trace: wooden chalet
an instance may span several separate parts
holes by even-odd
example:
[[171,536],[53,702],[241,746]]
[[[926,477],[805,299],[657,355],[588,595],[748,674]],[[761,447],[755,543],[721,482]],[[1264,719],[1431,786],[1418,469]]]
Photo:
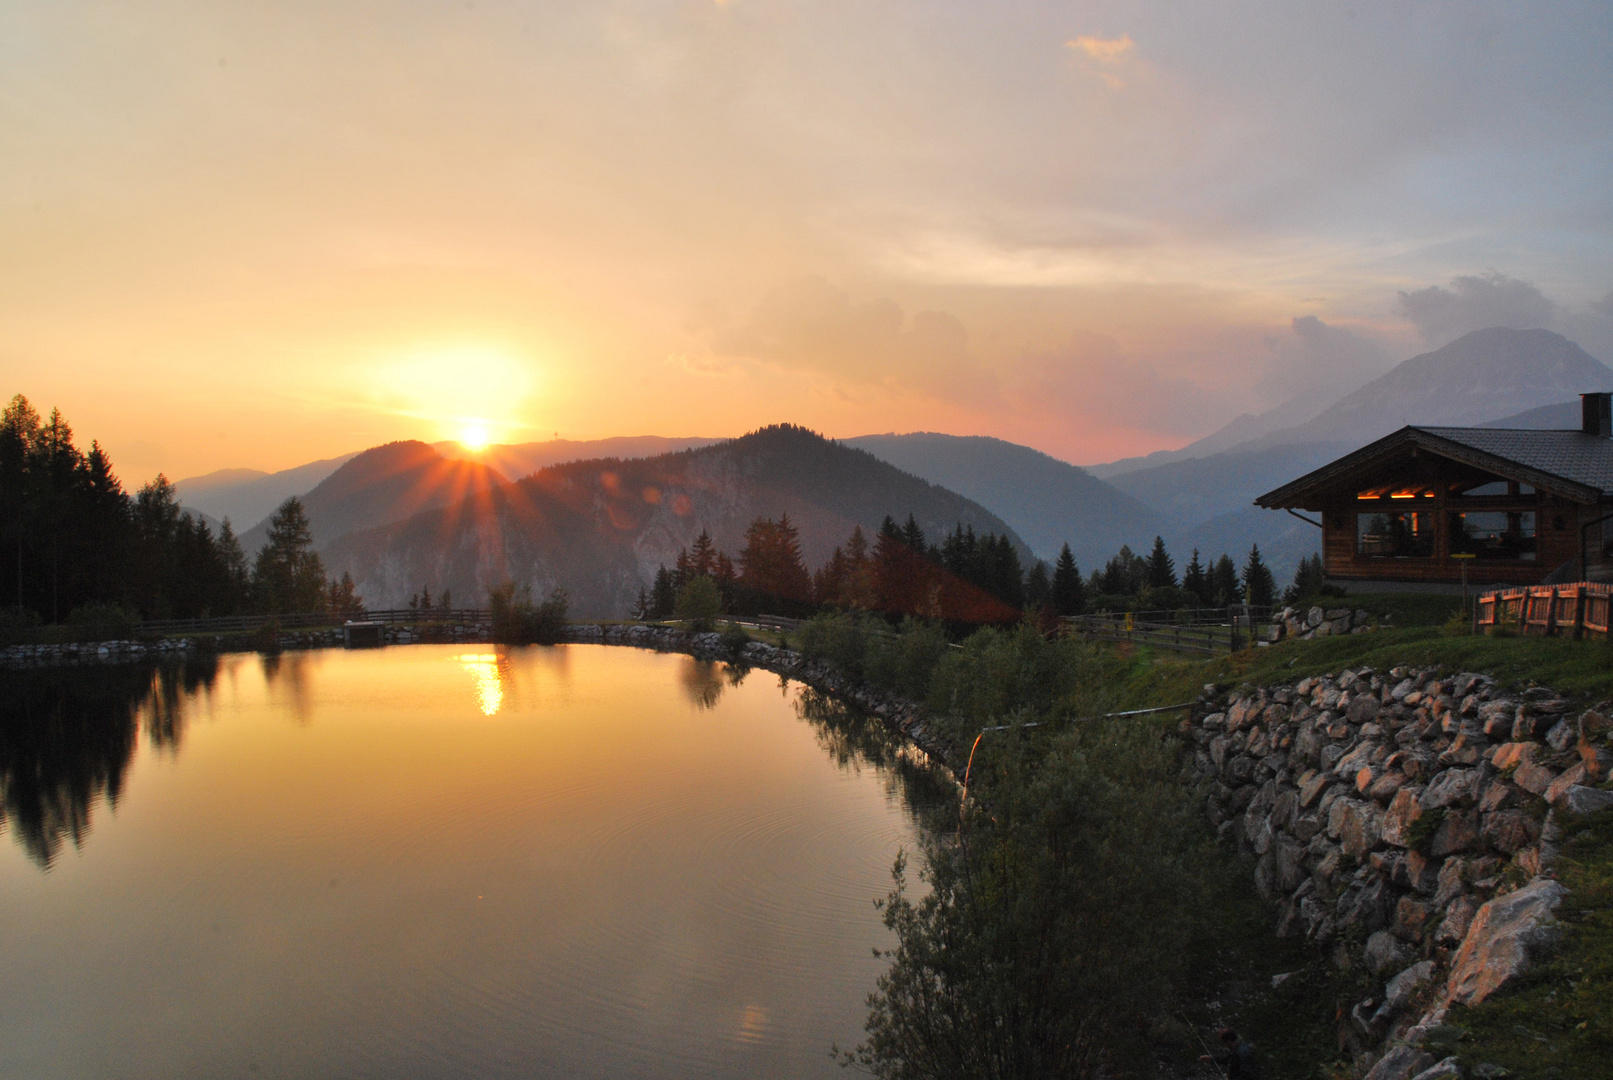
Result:
[[1319,513],[1325,576],[1343,582],[1457,583],[1462,580],[1464,562],[1469,583],[1523,585],[1552,581],[1613,581],[1613,393],[1583,394],[1582,424],[1579,430],[1535,430],[1408,426],[1254,500],[1264,508]]

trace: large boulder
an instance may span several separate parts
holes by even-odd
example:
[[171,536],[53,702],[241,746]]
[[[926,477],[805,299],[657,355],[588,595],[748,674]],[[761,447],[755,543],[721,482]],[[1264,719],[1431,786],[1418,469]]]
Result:
[[1561,796],[1556,805],[1571,814],[1586,814],[1613,807],[1613,792],[1603,790],[1582,785],[1575,785],[1568,788]]
[[1542,952],[1557,940],[1560,931],[1552,914],[1568,891],[1556,880],[1537,879],[1521,889],[1489,901],[1480,908],[1453,962],[1447,986],[1447,1000],[1468,1005],[1479,1004],[1510,980],[1523,973]]
[[1408,1080],[1435,1064],[1436,1060],[1432,1054],[1411,1046],[1396,1046],[1385,1053],[1362,1080]]

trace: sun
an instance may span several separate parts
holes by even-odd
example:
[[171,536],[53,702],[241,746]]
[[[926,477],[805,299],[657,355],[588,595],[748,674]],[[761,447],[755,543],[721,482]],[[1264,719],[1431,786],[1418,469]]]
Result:
[[461,430],[458,441],[466,448],[473,451],[479,451],[485,449],[491,441],[488,425],[479,421],[468,422]]

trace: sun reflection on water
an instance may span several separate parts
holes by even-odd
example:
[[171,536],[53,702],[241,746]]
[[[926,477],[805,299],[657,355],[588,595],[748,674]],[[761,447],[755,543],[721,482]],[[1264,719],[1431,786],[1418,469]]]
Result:
[[456,657],[462,668],[474,678],[479,708],[484,715],[490,717],[496,715],[504,704],[504,673],[501,669],[500,657],[492,653],[466,653]]

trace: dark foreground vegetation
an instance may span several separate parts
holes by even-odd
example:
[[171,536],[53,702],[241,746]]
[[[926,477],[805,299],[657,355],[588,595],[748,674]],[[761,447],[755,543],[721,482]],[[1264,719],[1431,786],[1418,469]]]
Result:
[[[842,1060],[879,1076],[900,1078],[1215,1075],[1196,1061],[1214,1026],[1233,1024],[1257,1045],[1264,1077],[1345,1078],[1360,1070],[1342,1051],[1339,1016],[1371,989],[1371,974],[1339,968],[1303,943],[1274,937],[1275,913],[1253,893],[1253,868],[1217,844],[1204,818],[1202,794],[1183,783],[1174,729],[1181,716],[1100,719],[1103,713],[1189,702],[1205,685],[1276,684],[1346,668],[1421,665],[1490,672],[1506,682],[1548,684],[1589,703],[1613,697],[1613,646],[1601,641],[1472,636],[1444,601],[1402,606],[1399,629],[1254,649],[1209,661],[1188,661],[1043,636],[1032,625],[983,629],[952,646],[940,625],[911,619],[894,631],[885,619],[845,612],[817,617],[793,636],[802,651],[885,688],[927,703],[929,733],[943,745],[967,796],[928,807],[922,848],[897,864],[894,887],[882,905],[897,941],[871,1004],[866,1039]],[[1563,912],[1568,934],[1556,958],[1514,989],[1472,1010],[1456,1010],[1436,1037],[1470,1070],[1490,1062],[1518,1077],[1601,1077],[1613,1041],[1613,814],[1573,823],[1559,871],[1575,895]]]

